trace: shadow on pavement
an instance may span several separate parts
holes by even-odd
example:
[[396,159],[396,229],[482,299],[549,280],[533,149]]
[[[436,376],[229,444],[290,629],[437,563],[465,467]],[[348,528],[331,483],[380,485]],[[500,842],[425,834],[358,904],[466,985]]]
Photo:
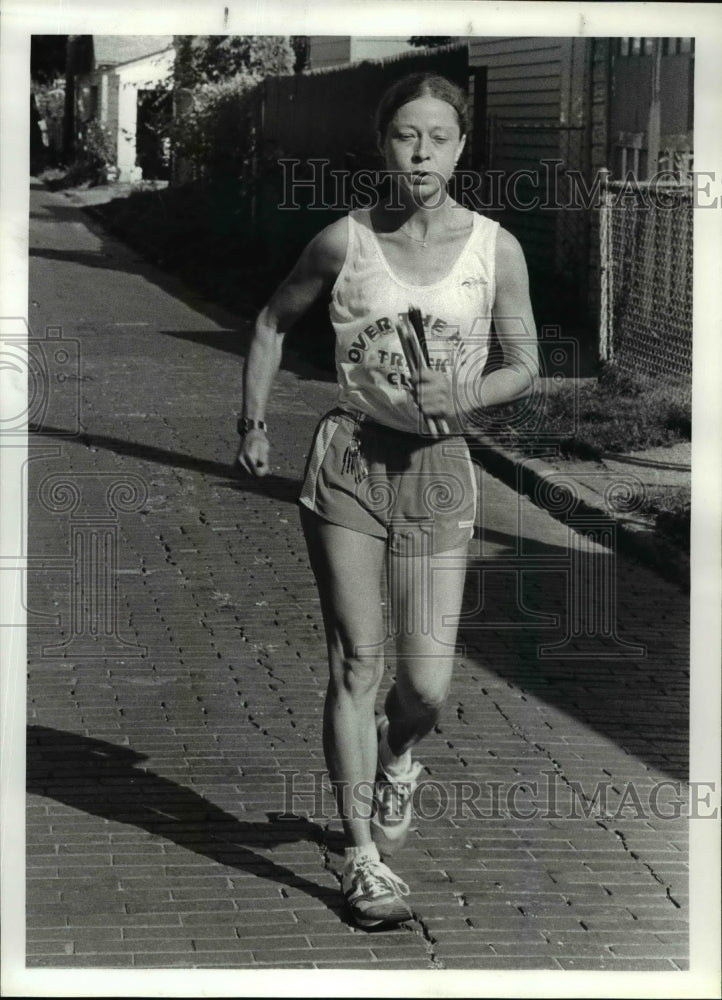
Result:
[[33,221],[56,222],[62,222],[67,221],[69,216],[78,211],[77,207],[71,205],[53,204],[44,204],[42,211],[30,211],[29,215],[29,219]]
[[96,251],[62,250],[31,248],[28,256],[44,258],[48,260],[61,261],[67,263],[78,264],[82,266],[115,270],[117,261],[110,253],[102,251]]
[[[214,331],[158,330],[159,335],[175,337],[228,352],[242,357],[246,356],[248,349],[248,337],[233,329],[223,329]],[[292,349],[285,348],[281,368],[292,372],[300,378],[335,383],[337,374],[328,368],[320,367],[301,357]]]
[[300,890],[323,903],[346,923],[343,898],[340,892],[315,883],[252,849],[305,841],[332,847],[324,830],[303,816],[268,813],[268,823],[241,821],[188,788],[142,768],[145,754],[101,740],[33,724],[27,732],[27,791],[108,820],[130,824],[226,866]]
[[[56,245],[63,240],[47,240],[55,243],[55,247],[33,246],[33,239],[39,240],[38,234],[33,234],[31,226],[29,256],[63,264],[74,264],[138,275],[220,326],[234,331],[233,352],[245,357],[250,339],[250,332],[256,314],[246,315],[208,299],[200,292],[195,290],[179,276],[146,256],[123,240],[122,235],[110,232],[92,211],[92,204],[85,207],[61,202],[59,193],[49,191],[41,181],[31,180],[31,190],[40,195],[47,195],[30,213],[30,219],[34,222],[56,223],[62,226],[82,224],[101,243],[97,251],[76,250]],[[336,373],[302,358],[292,346],[283,352],[282,369],[295,373],[299,378],[320,381],[334,381]],[[199,336],[198,341],[213,346],[217,333],[212,331],[202,334],[162,331],[168,335],[192,338]],[[42,227],[43,239],[47,239],[47,228]]]
[[521,539],[519,535],[493,528],[486,525],[482,528],[477,524],[474,529],[474,538],[480,546],[480,557],[490,560],[496,557],[502,560],[516,556],[521,542],[523,546],[524,557],[528,559],[534,556],[550,556],[563,559],[567,549],[557,543],[544,541],[540,539],[525,537]]
[[[678,590],[668,587],[650,587],[650,573],[616,557],[611,550],[572,553],[562,546],[484,526],[475,536],[480,555],[470,560],[459,641],[475,658],[509,683],[557,707],[649,765],[685,782],[688,778],[689,676],[687,623],[680,621]],[[220,488],[266,496],[295,506],[300,492],[300,480],[277,476],[236,478],[226,464],[103,435],[82,434],[72,440],[153,462],[218,477]],[[63,433],[56,428],[43,428],[49,434]]]
[[[605,762],[604,740],[608,740],[655,772],[661,771],[683,782],[689,779],[689,701],[688,624],[681,621],[677,592],[669,587],[649,589],[651,573],[615,556],[614,551],[578,549],[565,555],[564,549],[525,539],[523,556],[513,550],[519,540],[498,531],[481,529],[481,553],[486,542],[496,550],[492,556],[472,558],[467,576],[459,639],[461,649],[524,694],[542,700],[591,730],[581,753],[601,769]],[[549,753],[568,736],[561,720],[553,726],[549,715]],[[522,709],[516,710],[509,727],[524,726]],[[530,709],[532,730],[538,732],[538,714]]]
[[272,474],[259,479],[236,472],[230,465],[177,452],[106,435],[86,433],[71,435],[59,427],[30,424],[29,432],[68,438],[75,442],[90,447],[107,449],[117,454],[131,456],[142,460],[209,475],[219,476],[226,480],[222,485],[229,489],[266,496],[287,503],[295,503],[300,493],[302,481]]

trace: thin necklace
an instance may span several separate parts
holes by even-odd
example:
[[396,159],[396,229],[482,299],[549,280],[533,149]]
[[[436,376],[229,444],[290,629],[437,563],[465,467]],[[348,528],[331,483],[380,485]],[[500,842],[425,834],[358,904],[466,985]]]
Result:
[[401,226],[399,230],[408,238],[414,242],[419,244],[426,249],[428,246],[428,239],[421,240],[413,236],[405,230],[404,226]]

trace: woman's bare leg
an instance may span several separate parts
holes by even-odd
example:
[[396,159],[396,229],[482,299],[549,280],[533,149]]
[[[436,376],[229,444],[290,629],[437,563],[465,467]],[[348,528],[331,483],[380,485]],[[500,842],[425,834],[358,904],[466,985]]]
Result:
[[324,710],[324,750],[328,769],[349,846],[363,846],[371,841],[369,824],[377,756],[374,705],[383,670],[384,625],[381,602],[381,579],[386,545],[385,541],[324,521],[302,505],[301,519],[320,597],[327,639],[330,674]]
[[407,558],[389,555],[389,586],[397,651],[396,679],[386,698],[385,709],[389,722],[388,741],[389,749],[398,756],[417,743],[434,727],[447,697],[452,675],[457,634],[466,573],[467,545],[433,556],[416,556]]

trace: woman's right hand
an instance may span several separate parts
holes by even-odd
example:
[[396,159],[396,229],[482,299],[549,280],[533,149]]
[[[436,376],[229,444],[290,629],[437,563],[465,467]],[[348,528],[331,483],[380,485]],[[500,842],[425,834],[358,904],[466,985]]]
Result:
[[269,471],[269,457],[270,445],[267,435],[263,430],[254,429],[247,432],[242,438],[237,461],[243,470],[256,477],[261,477],[267,475]]

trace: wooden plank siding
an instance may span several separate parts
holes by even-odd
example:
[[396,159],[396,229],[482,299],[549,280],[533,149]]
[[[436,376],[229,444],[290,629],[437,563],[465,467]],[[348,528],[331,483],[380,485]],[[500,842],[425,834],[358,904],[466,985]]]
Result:
[[[521,169],[539,173],[540,181],[545,175],[541,161],[563,160],[563,166],[589,172],[591,41],[579,38],[536,38],[480,37],[469,40],[470,72],[484,67],[486,75],[487,142],[472,142],[471,162],[474,169],[502,170],[508,179]],[[589,212],[548,208],[529,209],[505,207],[497,217],[519,239],[525,251],[529,267],[538,323],[584,326],[588,318]],[[520,202],[530,200],[536,192],[543,202],[546,190],[521,179],[515,188]],[[567,185],[562,174],[559,195],[567,197]],[[513,198],[514,189],[508,186],[507,193]],[[475,154],[483,149],[483,159]]]
[[[312,72],[271,79],[265,82],[264,135],[268,150],[300,159],[327,158],[334,169],[366,167],[375,153],[373,110],[381,93],[393,78],[421,69],[438,71],[469,86],[473,124],[464,164],[477,172],[495,168],[508,176],[519,170],[541,171],[541,161],[559,161],[588,175],[591,134],[591,40],[571,38],[480,37],[463,39],[454,52],[422,50],[377,62],[340,66],[349,38],[332,36],[314,38]],[[588,308],[589,213],[572,213],[551,209],[482,209],[516,234],[526,252],[534,291],[537,319],[540,324],[579,325]],[[531,185],[519,179],[519,197],[527,197]],[[319,69],[334,62],[337,68]]]
[[558,50],[565,39],[557,37],[489,36],[476,36],[468,40],[470,55],[470,63],[477,63],[476,53],[482,50],[485,55],[497,55],[508,64],[511,56],[524,53],[531,53],[531,62],[533,62],[537,53],[548,51],[553,52]]

